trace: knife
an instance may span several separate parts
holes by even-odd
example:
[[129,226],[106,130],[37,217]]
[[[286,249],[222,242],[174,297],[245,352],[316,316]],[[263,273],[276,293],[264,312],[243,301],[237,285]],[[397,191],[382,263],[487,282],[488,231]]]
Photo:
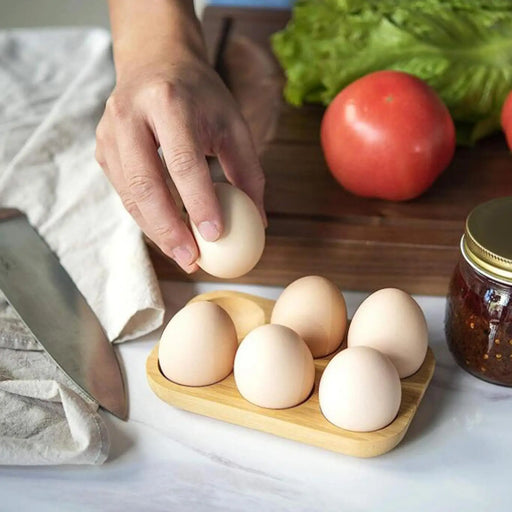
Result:
[[0,288],[23,322],[55,362],[79,387],[88,396],[102,407],[123,420],[127,414],[127,402],[121,370],[113,348],[94,313],[72,280],[48,246],[19,210],[0,208]]

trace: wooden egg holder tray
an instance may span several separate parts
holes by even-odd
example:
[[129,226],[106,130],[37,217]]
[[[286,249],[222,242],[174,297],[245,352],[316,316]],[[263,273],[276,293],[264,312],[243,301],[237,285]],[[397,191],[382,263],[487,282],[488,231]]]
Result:
[[[374,457],[385,453],[397,446],[404,437],[431,380],[436,365],[432,350],[428,349],[424,363],[414,375],[402,380],[402,400],[398,414],[394,421],[383,429],[371,432],[352,432],[335,426],[325,419],[320,410],[318,395],[318,386],[322,373],[330,359],[346,345],[344,343],[338,351],[324,358],[315,360],[315,383],[312,393],[306,401],[292,408],[276,410],[259,407],[245,400],[238,391],[232,373],[220,382],[204,387],[190,387],[176,384],[168,380],[160,371],[158,360],[158,344],[154,347],[147,360],[146,369],[149,385],[159,398],[176,407],[192,412],[337,452],[358,457]],[[239,342],[254,328],[269,322],[274,301],[243,293],[231,291],[217,291],[196,296],[190,302],[205,300],[213,302],[224,308],[234,321]]]

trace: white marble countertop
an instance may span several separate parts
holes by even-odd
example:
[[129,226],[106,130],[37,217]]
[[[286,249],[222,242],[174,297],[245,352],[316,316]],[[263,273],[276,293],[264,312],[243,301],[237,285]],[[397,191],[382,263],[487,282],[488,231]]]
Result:
[[[146,511],[399,511],[510,511],[512,464],[512,389],[490,385],[471,377],[456,366],[445,344],[443,329],[444,298],[416,297],[428,319],[431,346],[437,359],[437,367],[431,384],[405,438],[399,446],[387,454],[373,459],[356,459],[196,415],[173,408],[156,397],[146,383],[145,360],[158,338],[158,333],[118,346],[125,372],[130,402],[129,420],[123,422],[106,413],[102,413],[110,431],[112,442],[110,458],[103,466],[0,467],[0,507],[1,511]],[[163,288],[170,316],[195,294],[215,289],[220,285],[165,282]],[[223,286],[275,298],[281,292],[277,287]],[[351,292],[345,294],[350,315],[367,294]]]

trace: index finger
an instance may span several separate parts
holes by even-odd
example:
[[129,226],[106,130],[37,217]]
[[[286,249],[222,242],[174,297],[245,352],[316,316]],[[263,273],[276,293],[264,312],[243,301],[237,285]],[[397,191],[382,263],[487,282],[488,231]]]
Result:
[[176,260],[186,271],[192,271],[196,269],[194,263],[198,255],[197,247],[194,238],[182,219],[163,177],[162,172],[162,164],[159,158],[155,141],[148,127],[127,121],[115,131],[119,150],[120,162],[125,183],[124,188],[138,208],[149,230],[148,234],[164,253]]
[[207,162],[198,135],[194,116],[187,106],[174,104],[169,105],[169,109],[160,110],[155,114],[153,119],[167,167],[191,220],[197,227],[202,237],[208,241],[215,241],[221,235],[223,227],[222,217],[219,203],[215,193]]

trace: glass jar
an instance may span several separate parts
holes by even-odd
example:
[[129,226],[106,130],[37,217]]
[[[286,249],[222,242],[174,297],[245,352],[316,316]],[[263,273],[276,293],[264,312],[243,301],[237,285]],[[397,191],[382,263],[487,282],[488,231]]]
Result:
[[475,376],[492,383],[512,386],[512,197],[504,197],[487,202],[478,206],[469,214],[460,246],[461,256],[451,279],[446,305],[445,330],[448,346],[458,364],[464,369]]

